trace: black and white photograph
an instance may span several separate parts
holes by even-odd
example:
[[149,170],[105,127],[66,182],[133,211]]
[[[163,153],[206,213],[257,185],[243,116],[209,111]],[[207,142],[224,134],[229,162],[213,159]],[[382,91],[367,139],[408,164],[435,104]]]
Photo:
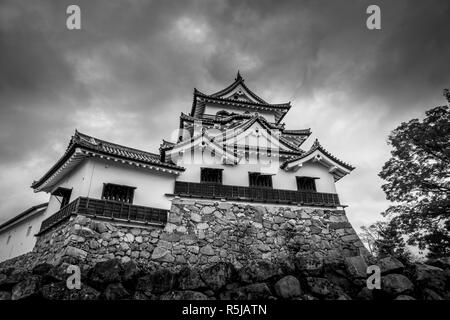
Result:
[[161,300],[170,301],[167,317],[177,319],[223,318],[278,318],[275,310],[288,309],[292,317],[308,305],[319,307],[337,299],[347,308],[366,301],[405,306],[405,299],[421,304],[425,311],[430,300],[450,300],[450,1],[360,0],[188,0],[184,1],[140,0],[0,0],[0,301],[15,309],[19,303],[93,301],[89,307],[121,305],[161,308]]

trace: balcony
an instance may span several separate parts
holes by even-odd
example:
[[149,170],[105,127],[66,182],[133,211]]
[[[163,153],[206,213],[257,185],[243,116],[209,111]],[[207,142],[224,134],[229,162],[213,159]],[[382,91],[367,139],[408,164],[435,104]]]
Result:
[[267,188],[251,187],[246,187],[216,184],[183,182],[176,181],[174,194],[179,196],[199,198],[218,199],[249,201],[273,203],[298,204],[308,206],[313,206],[336,207],[341,205],[337,194],[313,192],[307,192],[287,190]]
[[94,218],[110,220],[120,222],[124,222],[142,224],[148,224],[164,226],[167,221],[168,210],[154,208],[129,204],[115,201],[94,199],[85,197],[79,197],[48,218],[43,221],[38,235],[41,234],[60,223],[70,218],[70,216],[79,214]]

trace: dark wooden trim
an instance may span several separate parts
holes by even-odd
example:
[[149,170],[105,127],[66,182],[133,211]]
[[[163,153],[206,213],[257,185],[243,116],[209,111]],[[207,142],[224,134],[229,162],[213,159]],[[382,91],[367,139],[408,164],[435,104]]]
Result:
[[198,183],[175,181],[174,196],[213,199],[221,199],[241,201],[250,201],[272,203],[280,203],[306,205],[316,206],[335,207],[341,206],[338,195],[329,193],[309,192],[268,188],[248,187],[238,186]]
[[42,234],[59,224],[67,220],[73,215],[77,215],[78,214],[95,218],[120,221],[131,223],[149,224],[160,225],[162,226],[166,224],[168,210],[136,205],[117,201],[95,199],[84,197],[79,197],[43,221],[39,232],[37,236]]

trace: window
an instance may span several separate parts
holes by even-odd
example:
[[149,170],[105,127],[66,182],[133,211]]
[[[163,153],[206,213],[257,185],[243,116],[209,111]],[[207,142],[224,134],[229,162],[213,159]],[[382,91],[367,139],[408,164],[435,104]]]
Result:
[[225,110],[222,110],[217,112],[215,117],[217,118],[215,119],[218,119],[229,116],[231,114]]
[[222,169],[202,168],[201,169],[201,182],[204,183],[211,183],[222,184]]
[[9,235],[7,239],[6,245],[7,243],[8,245],[11,239],[11,235]]
[[316,179],[318,178],[308,177],[297,177],[297,186],[299,191],[311,191],[315,192],[316,190],[315,178]]
[[249,145],[247,144],[247,140],[246,142],[244,154],[246,163],[247,162],[248,162],[250,158]]
[[52,194],[52,195],[56,197],[60,203],[60,208],[62,208],[68,204],[70,200],[72,189],[70,189],[58,187]]
[[250,187],[263,187],[272,188],[272,176],[270,175],[265,175],[258,173],[249,173],[249,183]]
[[118,201],[128,203],[133,203],[134,191],[136,188],[134,187],[119,185],[109,183],[105,183],[103,189],[102,195],[102,199],[109,200]]
[[31,232],[32,228],[32,226],[29,226],[27,230],[26,236],[29,236]]

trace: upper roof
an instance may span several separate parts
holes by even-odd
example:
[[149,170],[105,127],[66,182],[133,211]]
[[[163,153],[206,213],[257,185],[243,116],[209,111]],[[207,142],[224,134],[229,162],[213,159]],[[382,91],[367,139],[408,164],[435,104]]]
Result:
[[[279,104],[271,104],[262,99],[246,86],[242,77],[239,72],[233,83],[224,89],[209,95],[200,91],[195,88],[194,91],[194,95],[192,107],[190,115],[197,118],[202,116],[205,108],[205,102],[209,102],[219,104],[240,108],[251,109],[258,111],[272,111],[275,115],[275,121],[277,125],[289,110],[291,106],[290,102]],[[239,88],[243,89],[237,91],[235,91]]]
[[231,92],[240,85],[244,88],[246,93],[257,102],[263,104],[270,104],[264,100],[257,95],[252,91],[245,85],[244,80],[239,71],[238,72],[234,82],[227,87],[213,94],[210,95],[213,97],[223,97],[230,93]]
[[143,166],[147,165],[159,167],[177,171],[183,171],[183,168],[168,162],[161,162],[159,154],[152,153],[136,149],[113,143],[84,134],[76,130],[70,141],[65,153],[38,181],[34,181],[31,187],[39,191],[41,186],[50,178],[57,173],[70,159],[75,165],[85,158],[91,156],[98,156],[102,158],[109,158],[121,160],[123,162]]
[[21,220],[43,213],[46,209],[48,204],[48,201],[47,203],[43,203],[38,205],[36,205],[26,210],[14,217],[4,223],[0,225],[0,232],[4,230],[13,225]]

